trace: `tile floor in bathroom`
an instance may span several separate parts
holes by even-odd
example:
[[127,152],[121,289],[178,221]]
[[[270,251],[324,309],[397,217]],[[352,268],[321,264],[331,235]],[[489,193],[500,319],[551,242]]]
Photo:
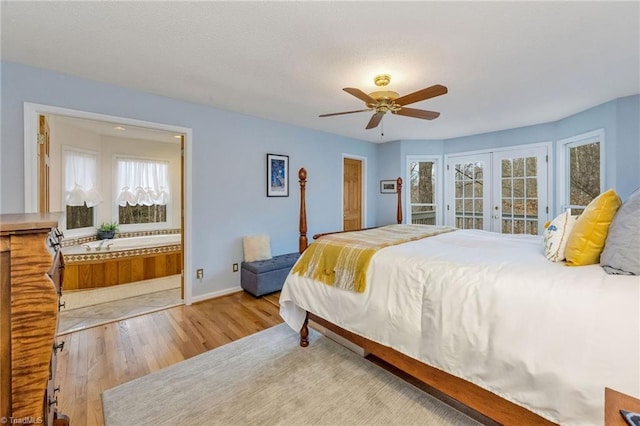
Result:
[[180,288],[172,288],[170,289],[146,294],[79,308],[67,310],[63,309],[60,313],[59,318],[58,335],[66,334],[71,332],[152,312],[183,304]]

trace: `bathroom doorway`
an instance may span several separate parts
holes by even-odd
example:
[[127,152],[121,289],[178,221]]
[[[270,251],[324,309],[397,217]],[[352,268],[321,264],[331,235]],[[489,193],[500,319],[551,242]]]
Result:
[[[180,302],[190,304],[191,294],[190,282],[184,280],[184,269],[188,267],[189,217],[182,215],[191,199],[188,192],[190,184],[189,160],[191,133],[190,129],[155,123],[70,110],[43,105],[25,104],[25,212],[37,211],[43,208],[43,199],[47,199],[50,211],[62,211],[64,221],[71,209],[64,202],[64,186],[63,151],[70,148],[81,153],[87,151],[97,153],[98,164],[115,169],[121,158],[166,160],[171,166],[173,180],[170,195],[174,207],[161,206],[163,224],[156,226],[151,223],[119,223],[123,216],[114,202],[119,190],[113,173],[100,173],[96,186],[104,192],[102,205],[93,212],[93,225],[82,228],[65,229],[65,244],[79,246],[97,243],[90,231],[104,222],[117,222],[120,229],[118,237],[135,237],[159,234],[179,234],[178,242],[173,242],[170,248],[135,248],[142,259],[133,260],[143,271],[143,275],[135,275],[136,266],[125,266],[118,273],[113,265],[99,266],[92,271],[85,265],[79,268],[75,280],[83,285],[71,284],[76,289],[65,291],[70,307],[84,308],[93,301],[102,304],[153,293],[167,292],[170,307]],[[179,251],[179,257],[151,259],[149,252],[165,251],[176,247]],[[44,159],[41,148],[43,121],[48,128],[49,150]],[[144,275],[145,270],[160,270],[166,267],[168,276],[150,278]],[[150,309],[157,308],[163,303],[157,300],[134,303],[138,307],[148,304]],[[75,253],[71,250],[69,266],[82,257],[84,251]],[[114,248],[110,242],[103,252],[92,253],[92,257],[109,254]],[[41,163],[47,164],[49,177],[45,180],[41,179]],[[128,210],[136,210],[136,218],[146,215],[137,211],[150,210],[145,206],[137,210],[126,203]],[[48,197],[42,197],[43,181],[48,181]],[[96,294],[89,297],[76,297],[86,291]],[[142,283],[142,294],[133,288]],[[168,151],[176,153],[175,157],[167,159]],[[126,281],[114,283],[115,275]],[[155,278],[158,287],[149,286]],[[122,307],[115,309],[123,313]],[[134,147],[132,152],[126,147]],[[121,242],[117,237],[113,242]]]

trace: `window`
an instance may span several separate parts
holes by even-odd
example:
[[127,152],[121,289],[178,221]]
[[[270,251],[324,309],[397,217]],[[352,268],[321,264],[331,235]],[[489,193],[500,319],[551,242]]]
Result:
[[410,223],[417,224],[435,225],[440,223],[439,216],[439,205],[438,200],[441,195],[440,184],[437,177],[439,172],[438,168],[439,162],[439,158],[419,157],[407,157],[408,188],[407,191],[408,203],[410,210]]
[[169,163],[164,161],[141,159],[117,158],[117,187],[119,191],[117,199],[119,224],[137,224],[167,222],[167,205],[170,199],[169,184]]
[[64,203],[66,212],[66,230],[94,227],[95,215],[94,207],[100,203],[102,199],[96,188],[97,176],[97,154],[92,152],[69,149],[63,149],[65,199]]
[[601,193],[603,186],[603,166],[602,151],[604,140],[604,129],[558,141],[558,178],[560,184],[559,193],[559,202],[560,210],[571,209],[572,214],[580,214],[592,199]]

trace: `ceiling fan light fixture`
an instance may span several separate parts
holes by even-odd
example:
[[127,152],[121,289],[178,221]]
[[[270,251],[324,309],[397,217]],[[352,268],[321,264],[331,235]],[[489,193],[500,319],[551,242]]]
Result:
[[370,93],[369,95],[377,101],[386,100],[392,100],[390,101],[397,99],[400,95],[396,92],[383,90],[385,91],[375,91]]
[[382,74],[374,77],[374,82],[376,86],[383,87],[389,84],[390,80],[391,80],[391,76],[387,74]]

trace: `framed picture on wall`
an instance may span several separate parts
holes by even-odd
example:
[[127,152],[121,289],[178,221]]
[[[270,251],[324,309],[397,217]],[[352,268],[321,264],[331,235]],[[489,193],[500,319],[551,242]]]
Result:
[[396,180],[381,180],[380,183],[380,192],[383,193],[396,193],[397,191],[397,184]]
[[271,154],[267,154],[267,197],[289,197],[289,157],[285,155]]

